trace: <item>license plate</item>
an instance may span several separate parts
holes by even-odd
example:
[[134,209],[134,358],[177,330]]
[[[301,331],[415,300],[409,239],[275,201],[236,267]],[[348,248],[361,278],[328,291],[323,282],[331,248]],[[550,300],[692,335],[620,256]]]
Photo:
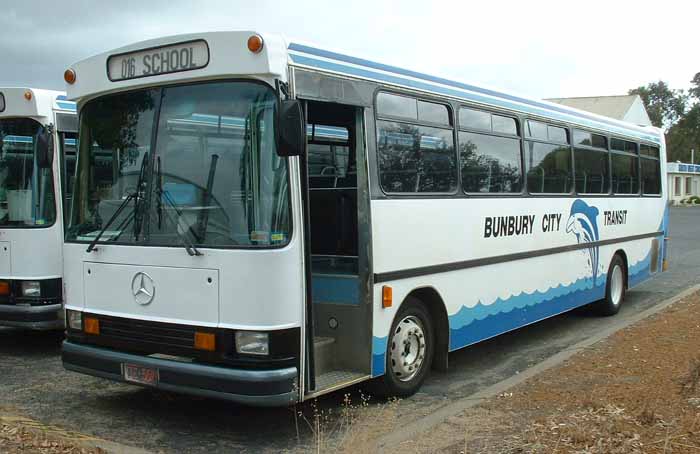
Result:
[[122,372],[123,378],[127,381],[147,385],[154,386],[158,384],[159,378],[158,369],[129,364],[122,364]]

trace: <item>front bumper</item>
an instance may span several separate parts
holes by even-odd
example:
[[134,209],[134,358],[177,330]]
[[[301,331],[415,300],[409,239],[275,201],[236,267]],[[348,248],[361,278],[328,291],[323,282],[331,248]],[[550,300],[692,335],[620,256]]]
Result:
[[10,326],[14,327],[41,330],[64,329],[65,325],[63,311],[63,306],[60,304],[36,305],[20,305],[0,304],[0,326]]
[[163,359],[120,352],[98,347],[84,345],[64,340],[62,351],[63,366],[68,370],[117,381],[126,382],[122,375],[122,365],[125,363],[158,369],[159,381],[157,388],[169,391],[219,399],[255,406],[283,406],[295,403],[298,399],[298,388],[296,384],[298,372],[296,367],[268,370],[246,370]]

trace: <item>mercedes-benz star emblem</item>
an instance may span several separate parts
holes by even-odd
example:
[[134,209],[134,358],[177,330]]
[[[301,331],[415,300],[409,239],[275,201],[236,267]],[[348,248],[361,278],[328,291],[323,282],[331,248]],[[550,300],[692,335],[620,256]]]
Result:
[[155,287],[153,279],[147,274],[143,272],[137,272],[132,279],[131,286],[132,294],[136,303],[143,305],[147,305],[151,303],[155,296]]

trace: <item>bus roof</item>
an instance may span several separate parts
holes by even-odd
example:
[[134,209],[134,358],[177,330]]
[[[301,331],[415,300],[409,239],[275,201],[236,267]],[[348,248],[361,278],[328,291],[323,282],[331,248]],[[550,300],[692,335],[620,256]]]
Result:
[[[261,52],[254,54],[247,50],[246,41],[255,31],[227,31],[170,36],[137,43],[88,58],[70,66],[76,73],[76,83],[67,86],[68,98],[81,101],[97,95],[123,90],[178,82],[237,77],[254,77],[273,83],[275,78],[286,80],[286,65],[291,65],[351,78],[374,81],[380,84],[462,100],[472,103],[495,107],[534,116],[662,144],[663,133],[658,128],[639,126],[558,104],[526,97],[368,60],[295,42],[288,44],[280,35],[262,34],[265,43]],[[193,69],[144,76],[138,75],[123,78],[110,76],[110,63],[133,55],[140,58],[147,54],[198,41],[206,42],[206,63]]]
[[451,97],[479,104],[506,109],[530,115],[571,123],[585,127],[592,128],[644,139],[657,143],[661,142],[662,132],[658,128],[636,125],[585,111],[546,101],[529,98],[497,90],[397,67],[318,48],[310,45],[291,42],[288,47],[291,62],[296,66],[311,68],[317,70],[365,80],[370,80],[410,90],[416,90],[432,94]]
[[76,109],[75,103],[67,100],[65,92],[25,87],[0,87],[0,117],[52,117],[52,111],[61,111],[67,113],[75,113]]

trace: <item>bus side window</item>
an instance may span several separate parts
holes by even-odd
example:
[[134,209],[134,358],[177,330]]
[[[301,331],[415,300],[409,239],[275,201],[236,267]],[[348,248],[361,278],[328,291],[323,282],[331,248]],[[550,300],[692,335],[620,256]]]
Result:
[[411,97],[380,92],[377,97],[377,115],[380,119],[377,123],[377,150],[381,187],[384,192],[401,194],[414,193],[454,193],[457,188],[457,159],[454,141],[452,115],[447,105],[436,102],[424,101]]
[[525,163],[527,171],[527,188],[530,193],[557,194],[568,194],[572,191],[573,175],[571,149],[568,131],[562,127],[547,124],[545,129],[540,123],[528,120],[527,136],[531,138],[525,141]]
[[640,148],[641,170],[641,180],[642,194],[647,195],[659,195],[661,192],[661,179],[660,162],[659,158],[660,154],[659,148],[646,145],[641,145]]
[[639,158],[637,154],[637,144],[635,143],[613,138],[610,143],[611,170],[611,182],[613,194],[627,195],[639,193]]
[[459,113],[459,151],[462,182],[462,188],[467,193],[521,193],[522,187],[521,150],[517,124],[515,118],[498,115],[476,109],[461,107]]

